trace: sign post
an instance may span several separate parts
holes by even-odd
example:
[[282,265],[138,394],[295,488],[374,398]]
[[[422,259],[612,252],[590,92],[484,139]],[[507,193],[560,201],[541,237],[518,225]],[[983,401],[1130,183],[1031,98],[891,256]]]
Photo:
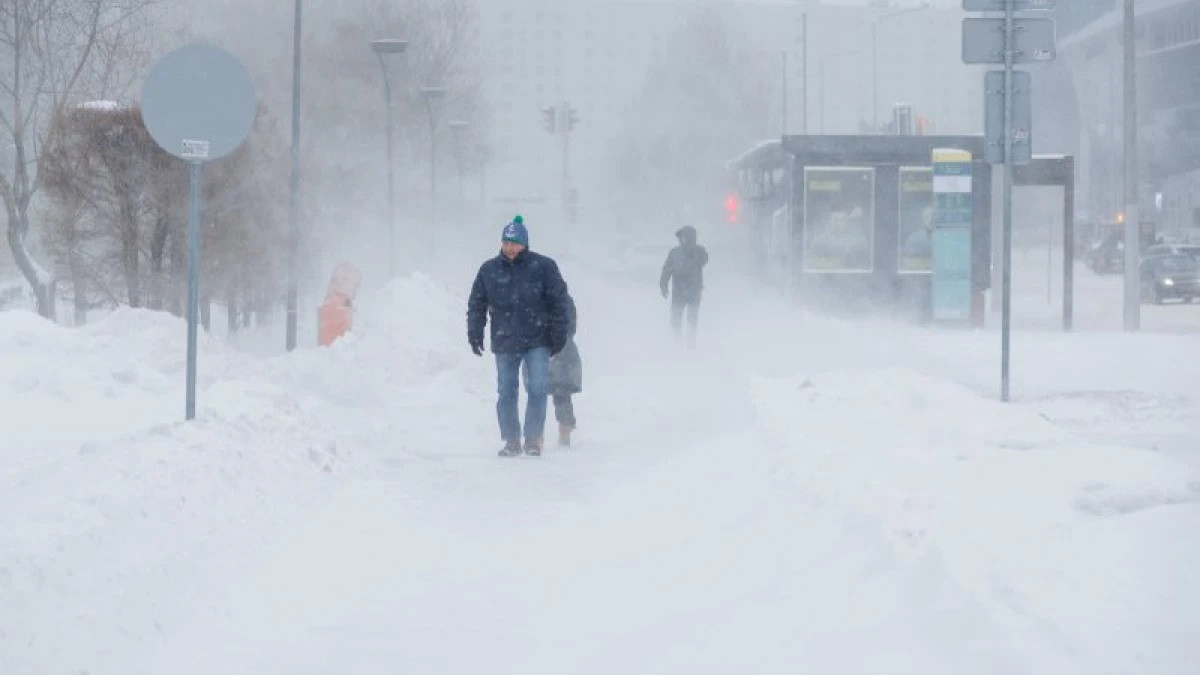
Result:
[[257,105],[253,85],[245,69],[237,58],[222,49],[203,45],[189,45],[168,53],[156,62],[148,76],[141,92],[141,109],[144,122],[155,142],[167,152],[189,163],[190,188],[188,234],[187,356],[186,375],[185,420],[195,419],[200,247],[200,229],[203,169],[204,163],[227,156],[242,144],[253,122]]
[[[1003,163],[1003,204],[1001,368],[1001,400],[1007,402],[1009,398],[1011,302],[1012,194],[1014,164],[1026,164],[1031,160],[1032,148],[1029,74],[1014,70],[1014,64],[1051,61],[1056,57],[1054,19],[1018,17],[1014,13],[1021,11],[1054,9],[1055,0],[963,0],[964,11],[1003,12],[1003,17],[972,17],[963,19],[962,58],[966,64],[1003,64],[1004,70],[985,73],[985,106],[988,112],[985,116],[986,158],[990,163]],[[997,85],[1001,85],[999,96],[995,96]]]

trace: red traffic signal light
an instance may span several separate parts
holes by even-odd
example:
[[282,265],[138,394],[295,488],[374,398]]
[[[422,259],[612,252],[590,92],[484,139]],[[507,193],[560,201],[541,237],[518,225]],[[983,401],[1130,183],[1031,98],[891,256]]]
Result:
[[739,219],[739,214],[740,204],[737,195],[732,194],[727,196],[724,203],[726,215],[726,221],[729,223],[737,223]]

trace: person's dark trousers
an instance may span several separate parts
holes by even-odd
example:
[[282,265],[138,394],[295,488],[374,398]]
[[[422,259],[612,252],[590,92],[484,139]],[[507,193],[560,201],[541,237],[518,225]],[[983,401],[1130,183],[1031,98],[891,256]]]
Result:
[[699,299],[691,300],[683,300],[672,298],[671,321],[674,332],[677,339],[683,337],[683,323],[685,312],[687,320],[687,343],[689,347],[695,347],[698,322]]

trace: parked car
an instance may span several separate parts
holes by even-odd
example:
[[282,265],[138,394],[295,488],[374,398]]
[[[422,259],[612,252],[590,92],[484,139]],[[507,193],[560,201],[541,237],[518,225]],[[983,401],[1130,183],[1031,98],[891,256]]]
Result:
[[1187,304],[1200,297],[1200,260],[1189,255],[1179,254],[1170,254],[1146,258],[1142,261],[1140,272],[1142,301],[1161,305],[1166,299],[1178,299]]
[[1157,257],[1169,255],[1187,255],[1200,260],[1200,244],[1166,243],[1156,244],[1146,249],[1143,254],[1143,258]]

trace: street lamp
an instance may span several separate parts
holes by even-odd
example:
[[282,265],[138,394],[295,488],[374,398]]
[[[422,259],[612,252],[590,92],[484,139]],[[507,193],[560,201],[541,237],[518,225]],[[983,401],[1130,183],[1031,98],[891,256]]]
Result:
[[392,92],[391,83],[384,56],[388,54],[403,54],[408,46],[407,41],[398,39],[377,39],[370,42],[370,46],[377,56],[383,77],[385,100],[386,138],[388,196],[388,219],[389,241],[388,256],[389,278],[394,278],[396,273],[395,266],[396,251],[395,246],[394,204],[393,116]]
[[434,102],[443,99],[447,93],[447,88],[439,86],[427,86],[420,89],[420,93],[425,103],[429,119],[431,151],[430,158],[430,227],[432,232],[437,217],[436,200],[436,153],[437,149],[436,138],[436,122],[433,109]]
[[873,99],[872,122],[873,131],[877,133],[879,128],[878,115],[878,55],[877,36],[879,23],[884,19],[888,19],[929,8],[931,3],[926,1],[919,5],[877,16],[872,19],[872,30],[871,34],[872,48],[872,81]]
[[455,158],[460,190],[460,201],[464,196],[462,156],[462,142],[464,133],[470,126],[469,121],[459,120],[453,120],[446,123],[453,135],[455,143]]
[[1137,331],[1141,325],[1140,306],[1139,248],[1140,244],[1139,184],[1137,106],[1136,59],[1136,18],[1133,0],[1125,0],[1122,7],[1123,48],[1122,52],[1123,76],[1123,130],[1124,168],[1123,172],[1124,214],[1124,284],[1123,323],[1125,331]]
[[285,348],[290,352],[296,348],[298,332],[298,268],[299,234],[298,227],[299,175],[300,111],[302,0],[295,0],[294,9],[292,104],[289,197],[288,281],[286,303],[286,325]]

